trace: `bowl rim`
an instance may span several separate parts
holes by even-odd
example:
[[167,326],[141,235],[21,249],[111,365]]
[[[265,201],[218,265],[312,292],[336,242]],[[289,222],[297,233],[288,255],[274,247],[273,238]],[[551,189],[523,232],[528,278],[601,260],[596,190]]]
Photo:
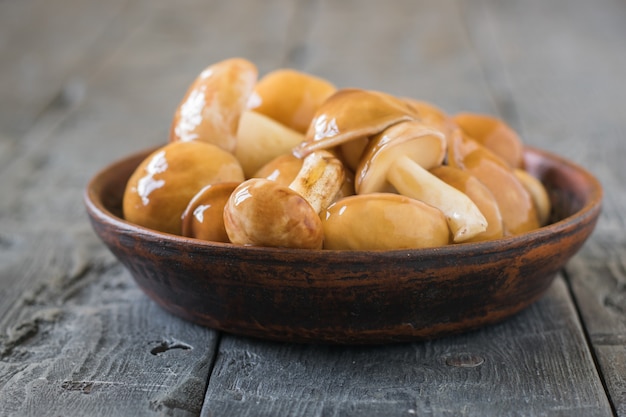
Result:
[[589,197],[583,206],[575,212],[557,221],[525,233],[486,241],[458,243],[428,248],[381,250],[344,250],[283,248],[239,245],[228,243],[209,241],[158,231],[132,223],[116,215],[106,207],[96,186],[117,167],[127,164],[132,160],[147,155],[159,147],[153,147],[135,152],[111,163],[98,171],[88,182],[83,194],[83,200],[89,215],[119,230],[136,235],[148,240],[189,246],[207,250],[223,251],[232,254],[259,254],[289,256],[297,257],[305,255],[309,260],[311,256],[347,262],[355,259],[396,258],[411,257],[454,256],[467,251],[471,252],[494,253],[536,240],[542,241],[556,234],[565,233],[575,228],[578,223],[598,216],[601,210],[603,194],[603,189],[598,179],[585,168],[569,160],[545,150],[530,146],[524,146],[524,155],[531,154],[565,167],[583,178]]

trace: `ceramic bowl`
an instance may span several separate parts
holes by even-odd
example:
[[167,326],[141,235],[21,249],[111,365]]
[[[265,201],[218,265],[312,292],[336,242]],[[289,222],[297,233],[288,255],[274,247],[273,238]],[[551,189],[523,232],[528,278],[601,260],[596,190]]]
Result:
[[129,223],[122,218],[121,204],[126,181],[148,151],[128,157],[109,166],[91,180],[85,192],[86,208],[95,232],[128,270],[145,293],[166,310],[187,320],[230,333],[290,342],[352,344],[376,344],[427,339],[466,331],[504,320],[537,300],[550,285],[556,274],[580,248],[593,230],[601,209],[602,188],[590,173],[573,163],[541,150],[525,149],[526,169],[542,180],[549,192],[554,208],[550,225],[525,234],[492,241],[454,245],[429,249],[385,251],[347,251],[305,250],[247,247],[204,241],[157,232]]

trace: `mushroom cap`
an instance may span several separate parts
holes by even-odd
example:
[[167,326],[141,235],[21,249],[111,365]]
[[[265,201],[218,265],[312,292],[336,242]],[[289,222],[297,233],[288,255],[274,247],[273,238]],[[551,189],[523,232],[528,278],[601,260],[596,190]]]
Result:
[[472,242],[496,239],[503,237],[503,227],[502,216],[498,205],[491,191],[481,182],[475,177],[468,172],[449,166],[443,165],[438,167],[433,168],[430,172],[441,180],[457,189],[467,195],[476,205],[487,221],[487,229],[474,237],[467,240],[466,242]]
[[456,124],[450,116],[440,108],[433,104],[427,101],[410,98],[403,98],[415,111],[419,119],[426,124],[433,126],[447,135],[453,130],[457,128]]
[[293,150],[294,154],[299,157],[303,157],[316,150],[329,149],[351,140],[372,136],[390,126],[401,121],[416,119],[415,111],[405,102],[395,96],[375,91],[349,88],[339,90],[328,98],[320,107],[316,113],[307,131],[305,141]]
[[247,178],[251,177],[257,170],[277,156],[290,152],[292,148],[300,143],[304,140],[304,135],[279,123],[265,115],[253,111],[247,110],[242,113],[237,134],[237,142],[234,154],[240,162]]
[[240,182],[244,180],[243,172],[239,163],[233,155],[214,145],[203,142],[194,141],[192,142],[172,142],[156,150],[143,160],[128,180],[123,197],[123,211],[125,219],[135,224],[155,230],[179,235],[182,231],[181,216],[193,196],[206,185],[219,182]]
[[503,159],[511,168],[523,168],[523,144],[518,134],[507,124],[502,120],[496,117],[490,115],[465,112],[456,114],[453,118],[454,122],[469,136]]
[[260,79],[256,85],[249,106],[257,112],[265,115],[294,130],[303,134],[305,133],[316,111],[325,100],[336,91],[336,87],[324,79],[291,69],[280,69],[268,73]]
[[190,86],[174,114],[170,130],[170,141],[191,141],[198,140],[214,144],[230,152],[234,151],[237,140],[236,136],[241,113],[246,108],[250,96],[256,83],[258,73],[255,64],[241,58],[231,58],[211,65],[201,72]]
[[374,193],[365,195],[355,195],[341,199],[329,206],[321,217],[324,230],[324,248],[339,250],[386,250],[433,247],[442,246],[449,243],[449,231],[445,217],[442,212],[420,201],[401,195],[389,193]]
[[224,225],[223,214],[223,210],[225,205],[233,191],[240,184],[237,182],[222,182],[220,183],[210,184],[202,188],[191,200],[184,211],[182,217],[182,235],[188,237],[217,242],[229,242]]
[[272,247],[280,247],[314,249],[321,249],[323,241],[323,230],[319,216],[307,201],[296,192],[271,180],[254,178],[241,183],[231,195],[224,209],[224,224],[230,241],[235,244]]
[[387,173],[390,165],[400,156],[407,156],[426,170],[430,169],[441,164],[446,154],[446,140],[443,133],[428,126],[419,121],[409,121],[395,124],[372,138],[361,159],[360,163],[355,172],[355,189],[358,194],[378,192],[390,192],[395,191],[393,187],[387,180]]
[[450,140],[448,148],[448,164],[469,172],[485,185],[492,193],[498,204],[502,216],[505,236],[523,233],[538,228],[539,224],[538,214],[531,196],[506,162],[478,142],[466,136],[462,132],[458,131]]
[[548,192],[540,180],[533,176],[528,172],[522,169],[514,169],[514,174],[526,189],[529,193],[533,201],[538,214],[539,222],[541,226],[548,224],[551,212],[552,206]]
[[269,179],[283,185],[288,186],[298,174],[301,169],[304,161],[290,153],[287,153],[276,157],[264,165],[250,177],[257,178],[264,178]]

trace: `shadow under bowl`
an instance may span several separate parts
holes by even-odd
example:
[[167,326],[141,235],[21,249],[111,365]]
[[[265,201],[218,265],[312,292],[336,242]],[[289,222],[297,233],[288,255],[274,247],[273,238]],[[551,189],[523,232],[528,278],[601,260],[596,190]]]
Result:
[[552,220],[549,225],[522,235],[484,242],[462,244],[426,249],[383,251],[329,251],[248,247],[198,240],[155,231],[126,222],[122,216],[122,199],[127,179],[150,151],[138,153],[110,165],[91,179],[85,193],[85,203],[92,226],[99,237],[130,272],[141,289],[164,309],[189,321],[230,333],[274,340],[303,343],[376,344],[427,339],[463,332],[503,320],[525,308],[540,297],[551,284],[556,274],[579,249],[592,232],[601,210],[602,187],[590,173],[571,162],[541,150],[528,148],[525,152],[526,169],[541,180],[548,190],[553,206]]

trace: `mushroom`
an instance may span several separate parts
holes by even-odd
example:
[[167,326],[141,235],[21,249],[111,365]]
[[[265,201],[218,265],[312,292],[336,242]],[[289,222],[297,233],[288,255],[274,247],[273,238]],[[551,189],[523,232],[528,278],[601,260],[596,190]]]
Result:
[[485,231],[487,227],[487,221],[474,202],[466,195],[442,181],[428,171],[442,163],[446,150],[446,139],[444,134],[419,122],[418,121],[399,123],[390,127],[372,139],[356,172],[355,187],[357,194],[392,191],[420,200],[434,206],[443,212],[452,233],[454,242],[463,242]]
[[441,180],[457,189],[469,197],[476,205],[487,221],[487,229],[465,242],[472,242],[497,239],[503,237],[503,227],[502,216],[498,205],[491,191],[481,182],[475,177],[466,171],[446,165],[441,165],[430,170],[430,172]]
[[240,182],[244,180],[243,172],[236,158],[231,154],[216,146],[205,142],[195,141],[191,142],[172,142],[154,151],[140,163],[128,180],[123,197],[123,213],[126,220],[141,226],[160,231],[179,235],[182,231],[181,217],[191,198],[201,189],[208,184],[223,182]]
[[276,157],[264,165],[250,177],[255,178],[265,178],[287,186],[291,183],[301,169],[304,160],[299,158],[290,153],[284,154]]
[[537,228],[539,224],[537,211],[530,195],[524,186],[515,175],[507,163],[478,142],[464,135],[461,130],[457,130],[449,142],[448,151],[448,164],[452,166],[469,172],[489,188],[497,202],[502,216],[505,236],[519,234]]
[[170,129],[170,142],[198,140],[214,144],[230,152],[234,151],[237,139],[236,137],[240,115],[247,106],[248,101],[257,79],[257,70],[254,64],[244,59],[238,58],[231,58],[209,66],[203,70],[190,86],[175,112]]
[[305,133],[316,111],[325,100],[336,91],[336,87],[324,79],[291,69],[280,69],[268,73],[259,80],[255,87],[249,103],[250,108],[275,120],[283,125],[303,134]]
[[230,196],[234,190],[239,184],[238,182],[219,182],[221,183],[210,184],[201,189],[191,200],[184,211],[181,218],[182,222],[182,235],[188,237],[217,242],[229,242],[224,225],[223,214],[224,207]]
[[536,209],[540,226],[548,224],[552,206],[547,190],[539,180],[523,169],[515,169],[513,173],[526,189],[529,193]]
[[453,130],[457,128],[456,124],[451,117],[438,107],[431,103],[426,101],[413,99],[414,98],[403,98],[414,110],[421,121],[426,124],[432,126],[441,131],[448,137]]
[[454,115],[453,120],[467,135],[481,144],[504,160],[513,169],[523,167],[523,144],[517,133],[508,125],[502,120],[490,115],[464,112]]
[[317,150],[332,148],[351,141],[367,138],[380,132],[386,128],[401,121],[412,120],[416,118],[414,110],[405,102],[391,95],[380,92],[357,89],[340,89],[325,101],[317,111],[307,131],[305,141],[292,150],[296,156],[303,157]]
[[321,216],[324,233],[324,249],[347,250],[386,250],[433,247],[449,244],[449,231],[445,217],[441,211],[421,201],[397,194],[387,193],[373,193],[352,196],[341,199],[330,205]]
[[276,157],[290,151],[295,146],[304,141],[304,135],[279,123],[273,119],[254,111],[247,110],[242,113],[237,134],[237,142],[234,153],[241,164],[247,179],[249,178],[264,165]]
[[[293,154],[289,153],[277,157],[265,165],[251,176],[255,178],[266,178],[288,186],[295,178],[303,165],[303,160],[294,156]],[[355,194],[354,185],[354,174],[349,170],[344,168],[344,181],[342,186],[335,198],[337,199]]]
[[233,192],[224,209],[224,221],[227,234],[232,243],[246,245],[314,249],[322,249],[324,235],[319,213],[331,203],[342,186],[344,176],[342,163],[328,151],[318,151],[306,157],[299,173],[288,187],[271,180],[260,178],[252,178],[240,184]]

